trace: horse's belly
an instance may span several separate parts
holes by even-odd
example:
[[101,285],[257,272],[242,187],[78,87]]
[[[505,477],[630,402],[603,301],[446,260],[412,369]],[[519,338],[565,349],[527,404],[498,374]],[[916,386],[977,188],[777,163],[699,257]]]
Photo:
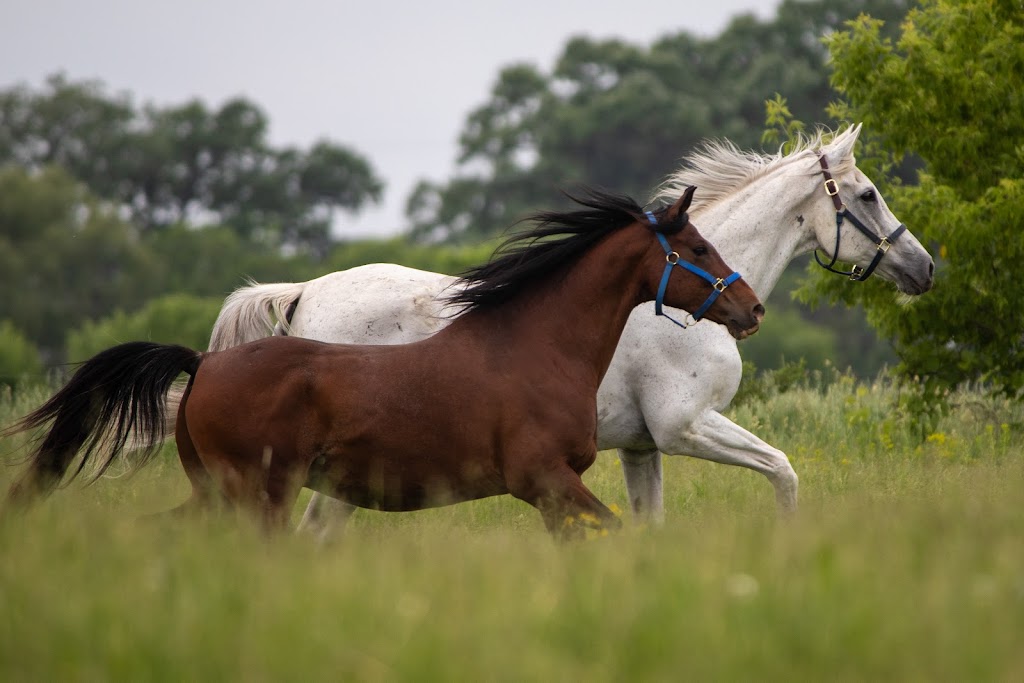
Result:
[[446,459],[429,458],[418,452],[394,453],[382,456],[371,450],[361,449],[355,452],[340,452],[315,460],[310,470],[308,486],[316,490],[359,507],[388,511],[408,511],[441,506],[507,493],[505,482],[483,463],[470,460],[454,463]]

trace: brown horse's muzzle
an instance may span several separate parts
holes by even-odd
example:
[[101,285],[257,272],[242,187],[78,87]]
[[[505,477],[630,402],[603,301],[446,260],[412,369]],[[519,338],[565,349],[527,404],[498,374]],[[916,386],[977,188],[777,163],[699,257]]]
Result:
[[735,317],[730,316],[726,324],[728,330],[735,339],[740,340],[747,338],[757,332],[765,313],[765,307],[760,303],[758,303],[750,310],[748,315]]

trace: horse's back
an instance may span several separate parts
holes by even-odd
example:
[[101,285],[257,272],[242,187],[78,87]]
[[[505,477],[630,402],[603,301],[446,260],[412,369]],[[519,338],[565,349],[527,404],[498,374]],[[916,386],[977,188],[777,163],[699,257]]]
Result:
[[453,277],[392,264],[370,264],[329,274],[308,283],[292,317],[292,335],[334,343],[380,344],[400,344],[421,340],[435,333],[448,324],[452,311],[446,310],[442,299],[445,289],[457,280]]

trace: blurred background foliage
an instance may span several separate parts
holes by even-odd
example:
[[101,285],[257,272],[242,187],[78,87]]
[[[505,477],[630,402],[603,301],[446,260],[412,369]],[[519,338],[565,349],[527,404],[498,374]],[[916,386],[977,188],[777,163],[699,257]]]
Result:
[[[247,281],[299,281],[368,262],[393,262],[452,274],[485,260],[502,234],[529,212],[563,205],[561,190],[587,183],[629,193],[641,200],[695,145],[707,138],[727,138],[743,148],[775,150],[800,122],[838,127],[844,120],[867,123],[857,158],[916,235],[920,235],[955,288],[938,287],[913,307],[898,306],[884,283],[851,285],[842,278],[807,274],[807,258],[795,261],[766,303],[769,313],[761,332],[740,347],[750,368],[769,372],[789,362],[808,372],[832,367],[867,379],[896,364],[908,375],[942,376],[947,384],[991,377],[990,341],[1017,349],[1021,326],[997,334],[967,322],[980,301],[985,320],[1019,319],[1021,308],[995,297],[976,279],[978,263],[991,263],[1011,279],[1020,266],[994,247],[1002,235],[992,221],[1021,221],[1010,201],[1020,193],[1023,108],[1009,102],[1024,92],[1020,2],[913,3],[909,0],[783,1],[772,19],[738,16],[717,36],[697,37],[685,31],[667,33],[648,46],[582,37],[571,38],[549,71],[530,63],[503,67],[484,101],[467,115],[459,140],[458,167],[444,183],[421,182],[407,198],[407,223],[400,238],[340,240],[330,233],[333,218],[380,200],[385,184],[359,151],[325,140],[306,149],[273,147],[267,140],[267,117],[257,104],[239,97],[214,108],[200,101],[160,107],[109,92],[102,82],[73,82],[57,74],[39,86],[18,85],[0,93],[0,383],[41,374],[46,366],[83,358],[117,341],[144,338],[202,346],[222,297]],[[954,337],[922,322],[922,313],[941,321],[966,292],[975,292]],[[1024,380],[1016,350],[999,385],[1012,394]],[[954,258],[974,265],[959,275],[947,268]],[[956,223],[973,225],[974,233],[951,230]]]

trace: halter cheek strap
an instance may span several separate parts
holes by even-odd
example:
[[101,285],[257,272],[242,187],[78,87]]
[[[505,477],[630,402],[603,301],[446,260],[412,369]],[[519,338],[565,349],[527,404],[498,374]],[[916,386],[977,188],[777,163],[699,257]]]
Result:
[[[715,277],[706,271],[693,264],[680,260],[679,254],[672,250],[664,234],[660,232],[655,232],[657,237],[666,254],[666,265],[661,278],[655,300],[655,312],[657,316],[663,316],[684,329],[700,320],[707,311],[727,287],[742,277],[738,272],[734,272],[724,279]],[[713,291],[701,306],[689,316],[691,320],[681,322],[666,314],[663,310],[663,301],[674,266],[680,267],[696,275],[711,284]],[[657,219],[653,213],[648,211],[644,213],[652,225],[657,225]]]
[[[824,184],[826,192],[832,200],[836,211],[836,241],[831,260],[826,265],[818,255],[817,251],[813,252],[815,259],[820,266],[832,272],[850,277],[851,280],[861,282],[865,280],[871,275],[891,246],[906,229],[906,225],[901,223],[889,236],[880,237],[860,221],[843,203],[839,196],[838,184],[831,175],[825,155],[820,153],[819,162],[825,179]],[[833,267],[838,258],[841,235],[840,229],[845,218],[866,236],[876,245],[877,249],[873,259],[867,267],[863,269],[853,264],[851,271],[841,271]]]

